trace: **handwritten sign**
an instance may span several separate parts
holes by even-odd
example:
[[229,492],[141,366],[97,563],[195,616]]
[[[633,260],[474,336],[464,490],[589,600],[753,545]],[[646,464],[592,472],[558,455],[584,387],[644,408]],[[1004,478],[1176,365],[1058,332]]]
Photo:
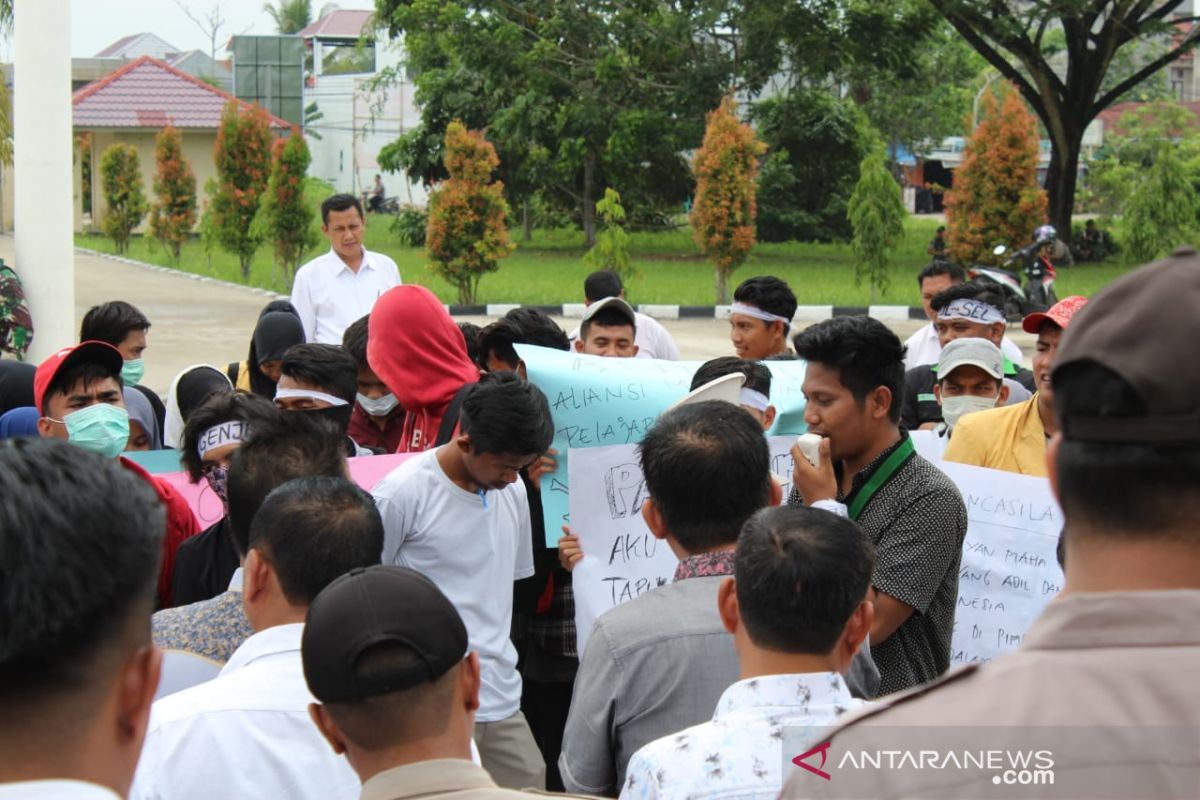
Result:
[[[605,358],[520,344],[515,348],[526,365],[529,380],[547,394],[555,427],[552,447],[558,451],[556,471],[542,476],[542,497],[547,544],[553,548],[561,535],[561,526],[569,521],[569,460],[578,449],[639,443],[660,413],[688,392],[692,377],[702,362],[665,361],[653,359]],[[778,411],[770,433],[795,436],[807,430],[803,417],[805,404],[801,389],[805,368],[804,362],[763,362],[772,372],[771,401]]]
[[[224,516],[224,507],[203,478],[196,484],[191,483],[186,472],[159,473],[157,477],[169,483],[182,495],[194,512],[202,529],[211,526]],[[348,459],[351,477],[361,487],[369,491],[386,475],[414,454],[393,454],[365,457],[357,457]]]
[[671,581],[678,561],[666,543],[653,537],[643,519],[641,509],[647,495],[635,445],[616,445],[573,450],[570,462],[570,514],[578,522],[576,526],[584,556],[574,569],[571,577],[574,591],[578,651],[581,657],[596,619],[606,611]]
[[1064,519],[1045,479],[943,461],[939,466],[959,488],[967,508],[968,524],[959,576],[959,591],[951,650],[952,666],[975,661],[985,661],[1019,647],[1032,621],[1061,590],[1064,577],[1056,559],[1056,548]]

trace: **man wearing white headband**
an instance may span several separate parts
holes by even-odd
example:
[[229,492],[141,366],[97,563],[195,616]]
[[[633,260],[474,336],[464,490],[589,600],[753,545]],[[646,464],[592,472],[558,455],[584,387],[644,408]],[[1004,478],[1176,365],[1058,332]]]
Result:
[[[936,295],[930,303],[937,317],[935,323],[940,343],[944,347],[953,340],[967,338],[985,339],[1000,348],[1007,325],[1003,310],[1004,296],[996,289],[974,280],[950,287]],[[943,413],[934,390],[938,379],[936,362],[909,369],[906,374],[900,422],[909,430],[936,428],[943,420]],[[1033,373],[1005,358],[1003,362],[1003,381],[1009,392],[1005,402],[1016,403],[1028,399],[1035,389]]]
[[776,408],[770,404],[771,376],[770,370],[760,363],[731,357],[719,357],[703,363],[694,374],[689,392],[725,375],[737,373],[746,376],[740,392],[739,404],[759,422],[765,431],[770,429],[776,417]]
[[290,412],[307,412],[331,421],[346,438],[346,456],[371,456],[374,452],[361,447],[347,434],[357,392],[357,365],[353,357],[339,346],[323,344],[302,344],[293,346],[284,355],[275,396],[275,405],[282,410]]
[[731,340],[738,358],[756,361],[790,352],[787,342],[791,331],[791,321],[797,309],[797,299],[787,283],[773,276],[759,276],[746,280],[736,288],[730,314]]
[[[937,314],[932,307],[932,299],[941,292],[966,280],[965,272],[959,265],[948,262],[935,260],[923,268],[917,277],[923,309],[930,325],[922,326],[905,341],[905,370],[936,362],[942,347],[936,326]],[[1023,355],[1019,347],[1006,336],[999,344],[1004,356],[1014,363],[1021,363]]]

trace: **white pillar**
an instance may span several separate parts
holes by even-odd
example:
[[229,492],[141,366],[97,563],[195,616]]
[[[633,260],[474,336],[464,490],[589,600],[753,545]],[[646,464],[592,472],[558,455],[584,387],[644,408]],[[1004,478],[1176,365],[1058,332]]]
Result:
[[60,348],[76,341],[73,226],[71,74],[69,0],[14,0],[14,164],[16,272],[21,276],[36,331],[28,360],[36,363]]

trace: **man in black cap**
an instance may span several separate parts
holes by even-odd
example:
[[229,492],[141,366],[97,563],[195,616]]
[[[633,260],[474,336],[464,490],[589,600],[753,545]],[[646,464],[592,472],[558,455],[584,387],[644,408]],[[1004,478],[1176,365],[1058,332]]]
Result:
[[1195,342],[1200,339],[1200,258],[1189,247],[1116,280],[1075,314],[1059,345],[1052,378],[1057,429],[1046,451],[1049,478],[1065,519],[1065,586],[1022,636],[1019,650],[985,664],[973,664],[928,687],[883,704],[833,735],[830,754],[871,749],[899,730],[911,732],[903,745],[914,751],[947,744],[966,753],[980,748],[1044,753],[1030,770],[845,770],[836,765],[827,782],[799,769],[784,788],[783,797],[829,793],[842,797],[998,797],[991,785],[1053,784],[1053,794],[1043,789],[1009,796],[1104,797],[1195,797],[1200,781],[1200,696],[1193,680],[1200,653],[1200,370],[1193,368]]
[[499,788],[485,770],[471,761],[471,745],[481,682],[478,653],[468,651],[467,629],[451,601],[426,576],[405,567],[386,565],[351,571],[321,592],[310,605],[301,644],[304,673],[311,694],[320,702],[309,705],[310,716],[337,754],[344,754],[363,782],[362,797],[374,800],[398,800],[411,797],[516,798],[543,795]]

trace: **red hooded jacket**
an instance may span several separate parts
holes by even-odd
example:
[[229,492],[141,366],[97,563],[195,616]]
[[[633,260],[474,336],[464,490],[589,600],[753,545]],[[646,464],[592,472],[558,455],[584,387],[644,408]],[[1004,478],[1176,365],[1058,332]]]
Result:
[[441,303],[429,290],[417,285],[400,285],[391,289],[378,298],[370,314],[368,325],[367,359],[371,368],[395,395],[407,414],[398,452],[416,452],[429,449],[434,445],[442,420],[455,393],[465,384],[478,382],[479,370],[469,359],[462,334]]

